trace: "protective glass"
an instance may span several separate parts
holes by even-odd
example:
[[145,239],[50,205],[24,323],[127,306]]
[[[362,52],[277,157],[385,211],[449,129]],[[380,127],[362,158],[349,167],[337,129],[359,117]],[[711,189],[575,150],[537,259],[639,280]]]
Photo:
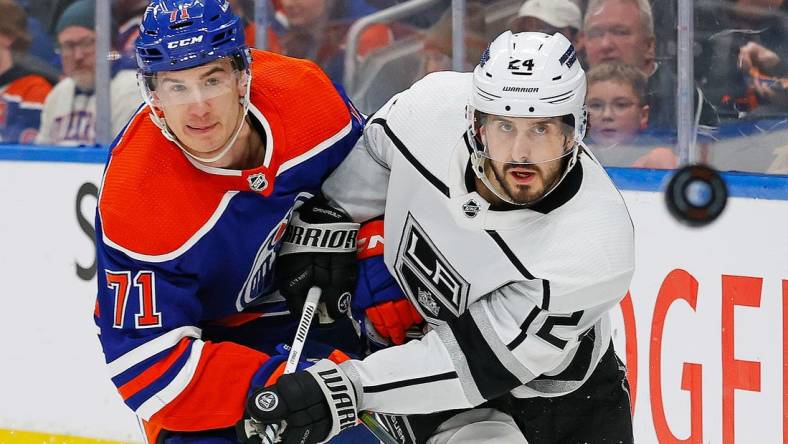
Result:
[[140,80],[153,103],[159,106],[185,105],[203,102],[227,95],[239,95],[239,87],[243,85],[246,78],[246,73],[233,69],[217,69],[198,74],[190,70],[171,72],[161,72],[148,75],[142,75]]

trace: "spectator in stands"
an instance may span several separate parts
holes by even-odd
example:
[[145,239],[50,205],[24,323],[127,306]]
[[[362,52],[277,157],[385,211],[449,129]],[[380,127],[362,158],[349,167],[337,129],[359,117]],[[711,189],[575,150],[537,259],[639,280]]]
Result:
[[[426,31],[423,38],[424,46],[421,67],[414,75],[411,84],[427,74],[440,71],[453,70],[452,18],[451,9],[448,9],[435,24]],[[482,53],[489,43],[485,22],[485,8],[480,2],[470,1],[466,3],[464,35],[465,39],[463,67],[460,71],[471,72],[480,59]],[[403,90],[411,85],[406,85]]]
[[[764,97],[774,106],[782,107],[783,113],[788,103],[788,79],[786,75],[788,71],[786,60],[767,48],[751,41],[744,45],[739,52],[739,61],[741,68],[745,72],[755,70],[759,72],[770,73],[775,76],[768,80],[762,79],[754,80],[753,85],[759,97]],[[773,161],[766,170],[766,173],[788,175],[788,145],[783,145],[774,149],[773,153],[775,157]],[[755,114],[769,114],[763,111],[763,106],[755,110]],[[785,133],[785,125],[783,120],[778,126]]]
[[[343,82],[345,45],[348,30],[354,19],[349,17],[345,10],[347,2],[340,0],[281,0],[283,23],[276,22],[274,26],[276,36],[269,46],[273,50],[294,57],[307,59],[317,62],[335,83]],[[383,24],[376,24],[366,28],[359,41],[357,56],[364,57],[372,50],[390,44],[394,37],[390,28]]]
[[[395,57],[391,58],[383,50],[376,55],[387,60],[383,66],[375,70],[373,76],[364,79],[360,82],[369,86],[361,93],[351,97],[362,112],[373,113],[384,104],[395,94],[408,88],[415,82],[431,72],[452,70],[452,24],[451,9],[447,9],[435,24],[423,32],[418,33],[406,40],[413,43],[411,51],[401,55],[394,52]],[[472,0],[466,3],[465,26],[465,59],[463,63],[465,70],[470,71],[478,62],[488,43],[485,15],[486,11],[484,5],[476,1]],[[369,60],[374,67],[374,55]]]
[[13,0],[0,0],[0,61],[0,143],[32,143],[38,131],[43,103],[45,98],[52,88],[51,84],[43,77],[15,64],[15,53],[24,53],[32,42],[27,31],[27,13]]
[[[259,48],[281,53],[282,49],[276,33],[281,34],[289,27],[289,22],[283,6],[283,0],[271,0],[272,10],[269,19],[274,25],[268,32],[266,48]],[[254,14],[255,0],[229,0],[231,7],[242,20],[245,32],[246,43],[251,47],[257,47],[255,39],[255,18]],[[334,21],[339,20],[350,23],[357,19],[376,12],[377,8],[371,5],[365,0],[337,0],[342,3],[338,12],[342,15],[334,17]]]
[[[56,27],[57,44],[61,56],[65,78],[56,85],[45,101],[37,143],[77,146],[82,145],[93,145],[95,141],[96,104],[95,99],[95,0],[78,0],[67,8],[59,18]],[[117,134],[142,102],[136,84],[136,73],[132,70],[120,70],[114,73],[110,86],[112,133]]]
[[744,117],[782,116],[787,112],[782,94],[767,85],[774,86],[781,83],[765,81],[786,76],[788,72],[784,61],[788,59],[788,30],[785,13],[781,9],[784,0],[737,0],[727,5],[716,3],[703,3],[697,15],[708,18],[703,21],[704,28],[698,39],[702,52],[696,67],[700,81],[712,104],[718,107],[724,117],[735,120]]
[[[580,37],[585,54],[587,65],[591,68],[601,63],[619,61],[637,68],[647,76],[647,100],[650,110],[650,129],[670,138],[675,134],[676,122],[676,102],[677,80],[674,66],[662,65],[656,62],[654,26],[651,7],[648,0],[589,0]],[[699,101],[700,90],[696,89],[695,99],[696,107],[702,106],[698,126],[712,127],[717,125],[717,115],[713,108],[705,101]]]
[[16,3],[24,9],[27,14],[27,32],[31,39],[30,46],[25,54],[18,54],[15,59],[16,62],[40,73],[52,83],[57,83],[57,77],[60,73],[59,68],[55,66],[56,62],[55,48],[51,37],[47,31],[45,25],[36,17],[31,14],[31,9],[30,0],[16,0]]
[[139,33],[139,27],[148,4],[148,0],[113,0],[112,9],[113,22],[117,25],[117,30],[114,34],[114,46],[120,54],[122,67],[130,69],[136,69],[136,59],[134,53],[134,44]]
[[[751,84],[759,98],[784,113],[788,104],[788,67],[778,54],[757,43],[750,41],[739,49],[739,65],[741,70],[750,74]],[[755,112],[762,111],[764,107],[760,107]]]
[[523,32],[543,32],[551,35],[557,32],[561,33],[576,46],[578,33],[581,27],[581,12],[577,5],[569,0],[526,0],[520,8],[517,15],[510,24],[510,28],[514,33]]
[[[251,48],[265,49],[275,52],[282,52],[280,47],[272,48],[270,45],[276,41],[272,28],[268,29],[267,45],[265,48],[259,47],[256,43],[255,27],[254,6],[253,0],[229,0],[231,8],[241,20],[245,33],[245,42]],[[274,7],[270,11],[271,16],[268,18],[269,22],[274,21],[281,8],[279,0],[271,0],[271,6]]]
[[649,138],[642,132],[648,125],[650,107],[646,102],[646,77],[642,72],[629,65],[615,61],[596,65],[587,72],[587,90],[586,103],[590,119],[588,144],[599,160],[606,166],[631,166],[645,168],[675,168],[677,164],[677,157],[669,147],[654,147],[658,142]]

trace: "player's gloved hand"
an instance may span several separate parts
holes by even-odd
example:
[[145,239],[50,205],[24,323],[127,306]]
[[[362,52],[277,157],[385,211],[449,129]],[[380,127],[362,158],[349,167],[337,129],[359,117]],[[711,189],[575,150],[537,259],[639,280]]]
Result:
[[355,223],[342,211],[328,205],[323,196],[314,196],[295,211],[286,232],[281,249],[275,262],[277,285],[281,293],[285,297],[291,312],[297,314],[301,313],[309,289],[314,285],[322,289],[321,306],[325,307],[328,319],[321,317],[320,322],[330,323],[342,316],[346,316],[350,303],[350,295],[355,286],[357,275],[356,252],[356,238],[359,224]]
[[[276,347],[276,354],[272,355],[255,373],[252,378],[247,396],[247,400],[252,398],[255,392],[275,384],[283,374],[291,348],[283,343]],[[239,441],[248,444],[262,444],[274,442],[277,430],[259,422],[251,417],[247,409],[244,416],[236,425],[236,433]],[[343,352],[334,348],[329,354],[327,350],[322,353],[331,362],[340,363],[351,358]],[[302,371],[313,365],[317,360],[306,360],[302,354],[296,367],[296,371]]]
[[361,327],[363,333],[378,347],[404,343],[409,330],[425,321],[407,298],[388,270],[383,260],[383,220],[374,220],[363,225],[359,232],[359,276],[352,304],[353,315],[357,319],[363,319]]
[[259,427],[263,427],[262,442],[273,442],[279,435],[285,444],[295,443],[312,444],[325,442],[344,430],[357,424],[357,404],[355,390],[347,376],[334,362],[324,359],[303,371],[282,375],[274,385],[255,389],[246,404],[246,411]]
[[[289,346],[280,343],[276,348],[276,354],[270,356],[254,374],[250,383],[250,389],[247,395],[247,399],[251,396],[255,387],[266,387],[274,384],[283,373],[286,365],[289,354]],[[266,436],[266,428],[252,419],[247,412],[242,419],[236,425],[236,433],[240,442],[251,444],[259,444],[269,442]],[[297,365],[297,370],[303,370],[312,365],[313,363],[305,360],[302,356]],[[271,434],[275,431],[270,429],[267,433]]]

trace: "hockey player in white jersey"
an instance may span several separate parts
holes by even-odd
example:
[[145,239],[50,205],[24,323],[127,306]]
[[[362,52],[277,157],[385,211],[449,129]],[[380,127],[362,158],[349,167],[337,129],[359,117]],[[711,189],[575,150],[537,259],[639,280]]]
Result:
[[323,185],[323,193],[360,223],[385,214],[385,264],[409,300],[430,326],[423,338],[384,349],[362,359],[337,364],[324,360],[303,372],[282,376],[275,385],[255,392],[246,407],[252,417],[264,423],[285,423],[284,442],[320,443],[354,423],[360,410],[408,416],[410,422],[397,432],[400,442],[493,442],[512,443],[591,442],[630,443],[633,439],[626,371],[612,348],[608,313],[626,294],[634,268],[633,229],[625,204],[606,173],[582,144],[585,128],[585,76],[570,42],[560,34],[506,32],[494,40],[473,73],[432,73],[392,99],[368,121],[363,137],[348,157]]

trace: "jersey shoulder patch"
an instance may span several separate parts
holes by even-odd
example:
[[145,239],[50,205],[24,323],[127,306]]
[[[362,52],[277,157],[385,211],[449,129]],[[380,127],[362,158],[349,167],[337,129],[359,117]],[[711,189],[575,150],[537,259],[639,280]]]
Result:
[[176,145],[166,139],[149,118],[149,111],[146,106],[140,110],[132,120],[112,151],[104,177],[98,204],[104,238],[127,253],[149,256],[171,255],[188,244],[224,205],[229,197],[228,191],[238,178],[234,176],[207,175],[189,162]]
[[271,125],[275,137],[284,137],[284,143],[280,143],[276,150],[279,164],[299,156],[336,135],[351,124],[351,114],[348,104],[328,77],[314,62],[291,58],[269,52],[254,50],[253,54],[251,100],[259,108]]

